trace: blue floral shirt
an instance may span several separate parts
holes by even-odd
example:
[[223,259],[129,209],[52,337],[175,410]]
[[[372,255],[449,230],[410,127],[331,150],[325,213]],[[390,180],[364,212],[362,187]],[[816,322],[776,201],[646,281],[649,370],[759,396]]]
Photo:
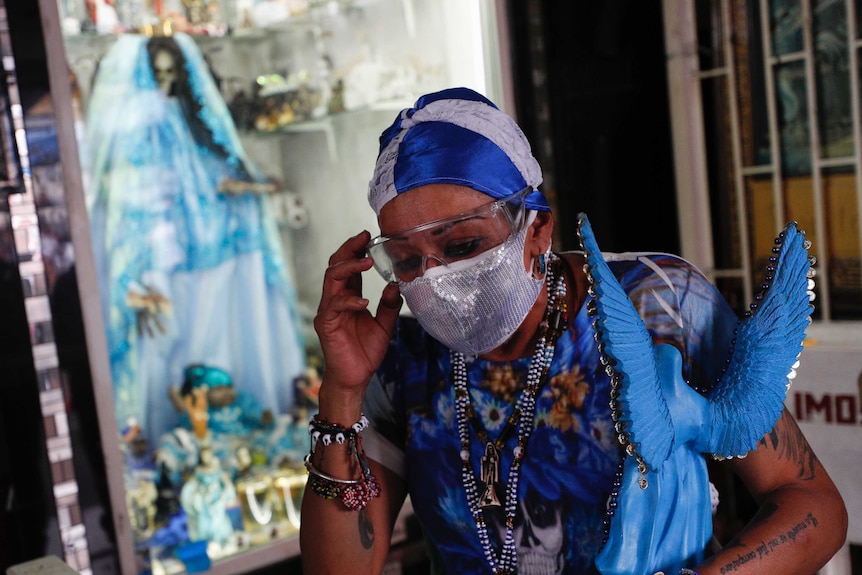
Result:
[[[518,488],[518,508],[514,532],[518,553],[519,574],[594,574],[594,560],[603,543],[606,506],[622,456],[609,410],[610,381],[600,362],[591,322],[584,307],[571,313],[569,329],[559,339],[548,379],[536,400],[535,427],[527,447]],[[449,350],[424,332],[413,318],[401,317],[387,355],[367,393],[365,411],[373,428],[364,442],[368,454],[405,478],[414,510],[424,530],[437,572],[468,574],[491,573],[468,505],[461,475],[461,449],[456,425]],[[714,381],[725,362],[737,317],[714,287],[694,266],[675,256],[660,254],[605,254],[606,259],[637,308],[656,342],[671,343],[682,351],[684,376],[691,386]],[[490,438],[498,437],[523,385],[530,357],[509,362],[467,361],[471,401]],[[499,553],[505,523],[502,509],[485,514],[494,548]],[[500,461],[500,481],[504,492],[518,435],[510,432]],[[472,431],[471,460],[478,479],[484,447]]]

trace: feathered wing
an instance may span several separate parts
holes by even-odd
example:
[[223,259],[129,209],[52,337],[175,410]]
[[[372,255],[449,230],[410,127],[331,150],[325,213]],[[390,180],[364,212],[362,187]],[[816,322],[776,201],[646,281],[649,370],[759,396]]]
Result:
[[654,354],[653,343],[644,323],[629,298],[603,258],[586,215],[579,213],[578,232],[587,262],[587,273],[593,297],[588,304],[603,360],[612,379],[614,420],[618,421],[621,442],[626,444],[627,452],[643,461],[649,469],[656,469],[667,459],[674,442],[674,431],[669,410],[662,391],[662,385]]
[[811,266],[813,262],[808,253],[809,243],[795,223],[789,223],[776,240],[764,284],[764,290],[751,306],[751,312],[739,324],[729,362],[724,374],[708,396],[711,414],[711,433],[705,451],[720,458],[746,455],[771,430],[780,416],[790,381],[795,375],[795,368],[810,319],[813,283]]

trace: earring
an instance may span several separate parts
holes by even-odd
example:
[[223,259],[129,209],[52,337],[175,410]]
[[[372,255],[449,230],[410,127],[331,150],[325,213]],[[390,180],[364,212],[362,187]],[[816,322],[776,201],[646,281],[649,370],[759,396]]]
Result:
[[544,276],[546,273],[546,258],[545,254],[540,254],[538,257],[538,270],[539,276]]

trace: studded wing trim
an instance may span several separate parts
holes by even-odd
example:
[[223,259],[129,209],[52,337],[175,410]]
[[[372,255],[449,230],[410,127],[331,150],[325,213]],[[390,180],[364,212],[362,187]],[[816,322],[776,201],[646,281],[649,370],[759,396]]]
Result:
[[[633,304],[606,263],[599,249],[586,214],[578,214],[578,233],[586,258],[585,270],[589,284],[588,314],[593,317],[593,324],[602,362],[611,380],[611,397],[610,404],[619,442],[625,447],[627,454],[637,459],[640,474],[644,476],[648,470],[655,470],[668,458],[674,442],[673,425],[668,407],[662,393],[662,386],[654,355],[651,337]],[[646,487],[646,478],[642,477],[641,487]]]

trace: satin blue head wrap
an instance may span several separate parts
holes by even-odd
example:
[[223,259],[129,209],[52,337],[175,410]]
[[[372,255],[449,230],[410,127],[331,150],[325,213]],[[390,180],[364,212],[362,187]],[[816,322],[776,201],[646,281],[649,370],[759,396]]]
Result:
[[537,189],[542,181],[542,173],[525,136],[514,120],[481,94],[466,88],[452,88],[420,97],[414,107],[402,110],[394,122],[380,137],[380,149],[373,178],[369,185],[369,203],[378,215],[383,206],[397,195],[417,187],[432,184],[456,184],[466,186],[496,198],[503,198],[528,187],[532,188],[525,201],[527,208],[550,212],[546,197]]

